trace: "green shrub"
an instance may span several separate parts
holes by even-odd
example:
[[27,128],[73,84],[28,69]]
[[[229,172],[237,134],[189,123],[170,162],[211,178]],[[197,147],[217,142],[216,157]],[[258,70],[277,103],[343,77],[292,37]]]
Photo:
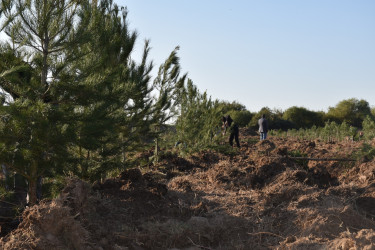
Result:
[[367,116],[364,120],[362,124],[363,129],[364,137],[366,140],[373,140],[371,139],[375,138],[375,123],[373,119],[369,116]]
[[353,158],[358,160],[361,161],[370,161],[374,159],[375,155],[375,148],[370,145],[371,144],[363,143],[360,149],[357,151],[353,153]]
[[14,197],[14,191],[10,190],[6,190],[6,188],[4,186],[0,185],[0,200],[5,201],[12,201]]
[[56,198],[60,193],[65,186],[66,185],[66,181],[65,177],[61,176],[62,177],[52,178],[44,178],[43,181],[42,190],[42,194],[43,198],[50,199]]
[[246,127],[250,122],[254,114],[253,115],[250,111],[244,110],[239,111],[233,110],[235,111],[231,111],[228,113],[234,121],[239,127]]

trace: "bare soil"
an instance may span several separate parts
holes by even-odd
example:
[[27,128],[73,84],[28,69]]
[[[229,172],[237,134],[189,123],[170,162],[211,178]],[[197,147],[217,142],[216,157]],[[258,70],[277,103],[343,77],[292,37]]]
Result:
[[91,185],[77,179],[71,179],[57,200],[45,201],[24,211],[22,221],[17,229],[0,239],[1,249],[185,249],[375,249],[375,161],[363,160],[359,162],[296,160],[287,156],[293,153],[312,158],[350,158],[361,146],[363,142],[345,142],[327,143],[320,141],[304,141],[271,137],[266,141],[252,143],[259,138],[244,130],[240,131],[242,146],[237,155],[232,156],[206,151],[184,159],[174,154],[166,154],[158,164],[147,167],[130,169],[115,178]]

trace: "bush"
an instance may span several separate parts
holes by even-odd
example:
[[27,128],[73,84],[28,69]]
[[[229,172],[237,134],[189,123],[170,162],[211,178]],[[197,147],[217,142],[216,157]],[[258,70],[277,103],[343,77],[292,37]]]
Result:
[[248,125],[254,115],[254,114],[249,111],[245,110],[240,110],[242,111],[231,111],[228,113],[232,118],[237,125],[241,127],[244,127]]
[[362,124],[363,129],[364,137],[366,140],[373,140],[371,139],[375,138],[375,123],[373,119],[372,120],[370,116],[367,116],[364,120]]
[[290,108],[285,111],[282,117],[283,119],[291,122],[297,128],[309,128],[313,126],[314,125],[318,126],[322,126],[323,124],[323,112],[314,112],[302,107],[297,107],[295,106]]
[[375,155],[375,148],[370,145],[371,144],[363,143],[362,147],[357,151],[353,154],[354,158],[360,161],[370,161],[374,159]]
[[43,199],[52,199],[57,197],[65,186],[66,185],[66,181],[65,177],[61,176],[62,177],[52,178],[44,178],[43,180],[42,191],[42,195]]
[[269,128],[270,130],[275,129],[287,130],[293,128],[294,128],[294,126],[292,122],[282,119],[282,112],[279,110],[272,110],[267,107],[264,107],[257,113],[253,115],[251,120],[248,125],[250,127],[254,129],[258,129],[258,120],[262,117],[263,113],[268,121]]

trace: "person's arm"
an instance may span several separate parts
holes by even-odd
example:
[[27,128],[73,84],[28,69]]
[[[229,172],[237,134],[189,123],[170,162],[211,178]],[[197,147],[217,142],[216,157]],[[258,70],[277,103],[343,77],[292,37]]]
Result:
[[258,125],[259,127],[258,132],[261,132],[262,125],[261,120],[258,120]]

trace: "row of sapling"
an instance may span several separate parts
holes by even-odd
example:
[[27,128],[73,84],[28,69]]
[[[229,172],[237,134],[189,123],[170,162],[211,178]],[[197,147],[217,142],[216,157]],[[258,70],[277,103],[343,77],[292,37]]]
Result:
[[375,136],[375,121],[368,115],[364,120],[362,124],[362,128],[358,128],[348,124],[346,121],[340,124],[333,121],[329,121],[325,123],[324,127],[320,127],[314,126],[310,128],[306,129],[292,129],[285,131],[275,130],[271,131],[271,135],[279,136],[284,137],[290,137],[294,138],[312,140],[316,139],[320,139],[327,142],[337,141],[341,141],[366,140],[372,140]]

